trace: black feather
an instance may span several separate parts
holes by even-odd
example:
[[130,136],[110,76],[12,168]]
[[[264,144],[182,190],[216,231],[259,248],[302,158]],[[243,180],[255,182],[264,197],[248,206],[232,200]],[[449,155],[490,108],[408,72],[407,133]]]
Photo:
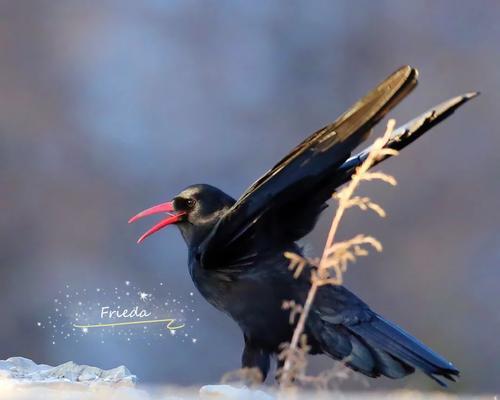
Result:
[[411,366],[421,370],[442,385],[447,385],[437,377],[440,376],[453,381],[455,376],[459,376],[459,371],[448,361],[433,351],[428,347],[406,332],[394,324],[375,314],[373,319],[369,321],[349,326],[349,329],[360,336],[375,348],[381,350]]

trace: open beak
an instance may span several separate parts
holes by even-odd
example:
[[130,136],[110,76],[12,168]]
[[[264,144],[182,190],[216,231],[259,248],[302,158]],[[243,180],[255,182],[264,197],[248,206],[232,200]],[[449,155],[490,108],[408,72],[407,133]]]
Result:
[[173,202],[167,202],[152,207],[140,212],[129,220],[128,223],[132,223],[141,218],[151,215],[162,213],[166,213],[169,215],[167,217],[159,222],[142,235],[138,240],[137,243],[141,243],[145,239],[154,233],[169,225],[179,222],[186,213],[187,212],[176,212],[173,206]]

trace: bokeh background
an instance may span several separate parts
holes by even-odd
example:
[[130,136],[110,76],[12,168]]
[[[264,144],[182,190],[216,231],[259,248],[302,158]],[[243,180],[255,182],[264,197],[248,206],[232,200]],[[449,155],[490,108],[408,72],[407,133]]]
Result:
[[[191,183],[211,183],[236,196],[306,135],[329,122],[395,68],[408,63],[420,68],[421,85],[392,115],[401,123],[444,99],[470,90],[481,90],[483,95],[382,167],[400,180],[396,188],[368,184],[364,191],[385,206],[389,216],[385,221],[353,210],[347,217],[341,234],[374,233],[385,245],[385,251],[351,266],[346,284],[378,311],[398,323],[454,362],[462,371],[463,378],[450,390],[464,392],[497,391],[500,372],[500,269],[500,169],[498,115],[500,100],[500,4],[496,1],[423,0],[419,1],[160,1],[0,1],[0,351],[0,359],[20,354],[42,363],[57,364],[68,360],[108,368],[124,363],[144,382],[187,384],[216,382],[224,372],[238,367],[243,340],[236,325],[195,295],[199,319],[197,345],[168,339],[149,345],[140,340],[128,345],[117,338],[82,342],[66,341],[53,345],[50,330],[37,329],[35,323],[53,311],[53,299],[63,287],[114,287],[128,279],[144,289],[162,280],[175,296],[195,291],[187,272],[185,246],[175,228],[161,232],[137,247],[134,241],[152,221],[128,227],[127,219],[142,208],[164,201]],[[402,381],[371,381],[371,387],[437,389],[433,382],[418,375]],[[326,212],[314,233],[305,240],[311,253],[320,252],[332,211]],[[328,359],[317,357],[312,362],[315,371],[332,365]]]

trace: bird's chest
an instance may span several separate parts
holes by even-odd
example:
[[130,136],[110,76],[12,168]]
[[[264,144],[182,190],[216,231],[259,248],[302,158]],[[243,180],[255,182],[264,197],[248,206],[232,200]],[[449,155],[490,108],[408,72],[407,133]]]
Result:
[[213,270],[208,270],[203,268],[196,262],[192,262],[190,265],[189,271],[194,284],[202,296],[211,304],[218,309],[224,312],[228,312],[227,308],[231,300],[235,282],[234,277],[226,273]]
[[230,315],[238,324],[247,336],[252,337],[258,336],[265,332],[274,331],[275,337],[281,340],[288,335],[290,326],[288,321],[289,313],[282,309],[283,300],[293,299],[296,294],[294,290],[294,282],[290,282],[291,275],[284,264],[282,271],[279,265],[267,266],[265,261],[262,265],[258,265],[236,273],[223,270],[205,269],[194,263],[190,264],[190,270],[191,276],[197,288],[206,300],[216,308]]

